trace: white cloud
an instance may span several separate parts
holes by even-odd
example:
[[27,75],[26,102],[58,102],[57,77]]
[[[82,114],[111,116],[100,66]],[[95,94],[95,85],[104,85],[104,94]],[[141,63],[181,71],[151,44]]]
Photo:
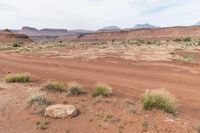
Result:
[[132,27],[138,23],[145,23],[147,22],[152,24],[164,26],[183,25],[191,25],[196,22],[200,20],[200,6],[199,8],[200,2],[199,0],[137,0],[73,0],[0,0],[0,28],[20,28],[25,25],[31,26],[39,28],[49,27],[56,28],[79,29],[97,29],[109,25],[115,25],[119,26],[123,28],[128,27]]

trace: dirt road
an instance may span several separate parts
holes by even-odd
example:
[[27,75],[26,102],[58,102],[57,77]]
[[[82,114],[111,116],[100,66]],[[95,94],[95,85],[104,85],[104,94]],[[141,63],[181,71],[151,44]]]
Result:
[[11,55],[0,53],[0,77],[9,72],[30,72],[34,76],[35,82],[40,82],[45,81],[48,79],[60,80],[65,82],[73,80],[78,81],[89,86],[97,82],[105,82],[113,86],[114,90],[117,95],[124,96],[132,96],[138,99],[141,98],[142,93],[147,89],[157,89],[164,88],[168,90],[177,97],[180,113],[182,113],[193,118],[200,118],[199,110],[200,110],[200,65],[194,65],[171,62],[158,62],[138,61],[134,61],[112,58],[107,58],[99,59],[92,61],[82,61],[79,59],[62,59],[42,58],[42,56],[32,57],[25,56],[19,55]]

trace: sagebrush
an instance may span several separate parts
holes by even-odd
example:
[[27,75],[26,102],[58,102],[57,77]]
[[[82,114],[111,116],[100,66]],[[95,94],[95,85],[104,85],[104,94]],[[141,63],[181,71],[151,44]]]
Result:
[[83,86],[80,84],[76,82],[69,82],[67,87],[67,91],[69,95],[78,95],[83,93]]
[[173,96],[167,91],[163,89],[159,89],[161,90],[147,90],[145,93],[142,98],[142,102],[144,109],[148,110],[151,109],[159,109],[169,113],[175,113],[176,111],[176,105],[174,96]]

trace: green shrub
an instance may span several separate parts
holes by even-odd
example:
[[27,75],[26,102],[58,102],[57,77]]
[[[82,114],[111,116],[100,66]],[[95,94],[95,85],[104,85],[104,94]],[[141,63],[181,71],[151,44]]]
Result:
[[44,90],[54,91],[58,91],[61,92],[66,91],[64,84],[60,82],[54,81],[48,81],[43,87]]
[[67,91],[69,95],[78,95],[82,93],[83,93],[83,86],[76,82],[69,82],[67,87]]
[[105,84],[97,84],[92,92],[92,96],[94,97],[101,96],[110,96],[112,93],[112,88],[109,86]]
[[177,42],[181,42],[182,41],[181,38],[177,38],[173,41]]
[[43,119],[36,122],[36,127],[37,129],[44,130],[48,128],[48,126],[49,122],[45,119]]
[[45,110],[49,103],[48,98],[47,100],[46,94],[42,93],[35,93],[37,94],[32,94],[29,98],[28,96],[27,103],[29,107],[34,107],[34,109],[35,109],[37,113],[44,113]]
[[142,100],[143,108],[147,110],[155,108],[155,109],[159,109],[169,113],[174,113],[176,112],[176,108],[175,99],[170,93],[165,90],[161,89],[162,90],[147,90],[142,98]]
[[183,41],[186,42],[191,42],[192,38],[191,40],[191,37],[187,37],[183,38]]
[[13,43],[12,46],[15,47],[21,47],[21,44],[19,43]]
[[9,74],[4,77],[4,81],[8,83],[22,83],[29,82],[30,81],[30,77],[31,77],[29,73],[18,73],[16,74]]

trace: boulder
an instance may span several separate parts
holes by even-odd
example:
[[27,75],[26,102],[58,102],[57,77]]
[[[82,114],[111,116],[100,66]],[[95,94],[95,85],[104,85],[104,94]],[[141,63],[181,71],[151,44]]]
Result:
[[67,105],[59,104],[57,105],[52,105],[46,108],[45,112],[45,116],[46,116],[58,119],[63,119],[69,117],[71,118],[77,116],[78,114],[78,110],[72,105]]

